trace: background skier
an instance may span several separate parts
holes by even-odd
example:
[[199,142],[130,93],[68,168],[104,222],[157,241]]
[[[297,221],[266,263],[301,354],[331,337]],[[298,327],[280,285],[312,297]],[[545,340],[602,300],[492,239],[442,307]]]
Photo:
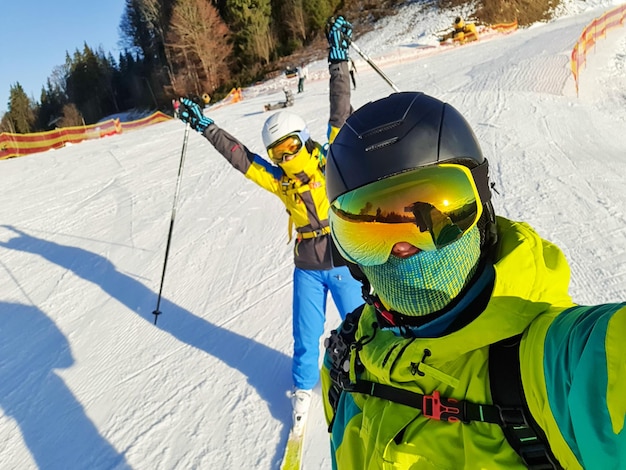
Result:
[[265,111],[274,110],[289,107],[294,105],[294,96],[292,90],[288,86],[284,86],[283,91],[285,95],[285,101],[280,102],[273,104],[269,104],[265,105]]
[[308,77],[308,68],[305,63],[301,63],[301,65],[297,68],[298,86],[298,93],[300,93],[304,91],[304,83],[305,81]]
[[474,23],[466,23],[460,16],[455,18],[453,25],[453,30],[441,37],[440,41],[444,42],[450,39],[462,43],[474,41],[479,39],[478,34],[476,27]]
[[[324,330],[326,299],[329,291],[342,318],[363,302],[360,285],[352,276],[333,244],[327,220],[329,205],[326,195],[325,156],[322,146],[312,140],[304,120],[297,115],[284,111],[272,115],[263,125],[262,136],[270,161],[264,159],[215,124],[213,120],[203,114],[202,109],[190,99],[182,98],[180,119],[200,133],[239,171],[255,183],[279,197],[289,213],[289,226],[293,225],[297,233],[294,249],[293,302],[293,326],[294,348],[292,373],[294,388],[292,396],[294,429],[297,433],[302,431],[310,403],[312,390],[319,380],[319,342]],[[350,92],[346,61],[348,55],[343,51],[344,59],[330,63],[331,87],[342,91],[334,96],[331,92],[331,108],[328,133],[331,140],[350,112]],[[347,43],[341,43],[338,47],[347,48]]]

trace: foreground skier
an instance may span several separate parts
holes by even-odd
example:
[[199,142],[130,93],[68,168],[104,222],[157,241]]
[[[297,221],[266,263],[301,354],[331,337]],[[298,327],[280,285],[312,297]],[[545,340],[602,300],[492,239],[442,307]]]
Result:
[[327,193],[331,202],[330,227],[336,245],[364,286],[368,305],[348,316],[341,328],[330,336],[322,379],[334,468],[343,469],[618,469],[626,468],[626,303],[578,307],[568,295],[570,271],[563,253],[526,224],[494,216],[486,161],[470,126],[456,108],[419,92],[397,93],[362,107],[349,117],[330,148],[327,165]]

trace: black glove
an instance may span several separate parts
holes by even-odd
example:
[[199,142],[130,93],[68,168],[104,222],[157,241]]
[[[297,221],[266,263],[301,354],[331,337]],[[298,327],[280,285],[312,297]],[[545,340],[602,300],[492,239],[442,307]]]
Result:
[[181,98],[181,104],[179,114],[179,119],[186,123],[189,123],[191,127],[199,133],[203,133],[209,125],[214,123],[214,121],[204,115],[201,106],[188,98]]
[[336,18],[330,18],[327,23],[326,28],[326,35],[329,45],[329,53],[328,60],[331,62],[347,61],[349,46],[352,39],[352,26],[343,16],[339,16]]

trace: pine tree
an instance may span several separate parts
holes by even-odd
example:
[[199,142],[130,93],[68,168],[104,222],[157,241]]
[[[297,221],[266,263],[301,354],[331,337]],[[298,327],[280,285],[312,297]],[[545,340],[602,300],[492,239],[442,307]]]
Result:
[[225,0],[223,9],[229,27],[234,33],[234,53],[240,69],[247,69],[253,74],[269,62],[274,49],[274,41],[270,31],[271,11],[271,0]]
[[304,3],[304,8],[306,13],[309,31],[323,31],[329,17],[334,14],[341,2],[341,0],[306,0]]
[[63,77],[62,85],[51,78],[48,78],[46,88],[42,89],[39,108],[37,116],[37,130],[51,130],[58,126],[57,121],[61,115],[63,107],[67,103],[67,98],[64,92],[65,80]]
[[33,104],[26,94],[22,86],[18,82],[16,84],[10,87],[9,102],[9,109],[7,113],[9,126],[12,127],[12,131],[16,133],[29,133],[32,131],[35,121],[34,106]]

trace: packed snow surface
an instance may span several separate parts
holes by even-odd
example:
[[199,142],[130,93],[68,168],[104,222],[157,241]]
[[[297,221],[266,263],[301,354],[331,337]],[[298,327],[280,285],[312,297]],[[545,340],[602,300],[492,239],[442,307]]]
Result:
[[[22,158],[0,161],[3,190],[0,211],[0,460],[2,469],[277,469],[290,425],[291,347],[292,245],[287,245],[287,216],[280,202],[235,172],[204,138],[192,131],[180,180],[178,176],[185,126],[174,120],[137,131]],[[569,64],[570,53],[582,29],[614,2],[565,2],[556,20],[461,47],[438,47],[430,34],[453,21],[414,1],[357,42],[401,90],[420,90],[451,103],[468,118],[490,163],[495,207],[500,215],[528,222],[563,250],[572,267],[572,298],[583,304],[626,300],[626,136],[626,29],[612,30],[589,55],[577,96]],[[244,90],[245,99],[237,104],[209,108],[206,113],[253,150],[263,153],[260,130],[267,116],[262,105],[282,99],[282,91],[266,83]],[[328,120],[328,84],[324,61],[310,65],[321,77],[307,81],[292,110],[307,119],[312,135],[323,143]],[[330,459],[320,391],[316,388],[305,448],[304,469],[330,469]],[[388,95],[393,90],[362,60],[357,60],[357,85],[352,101],[355,107]],[[158,322],[154,320],[171,218],[174,223]],[[329,300],[327,329],[338,324],[337,310]]]

